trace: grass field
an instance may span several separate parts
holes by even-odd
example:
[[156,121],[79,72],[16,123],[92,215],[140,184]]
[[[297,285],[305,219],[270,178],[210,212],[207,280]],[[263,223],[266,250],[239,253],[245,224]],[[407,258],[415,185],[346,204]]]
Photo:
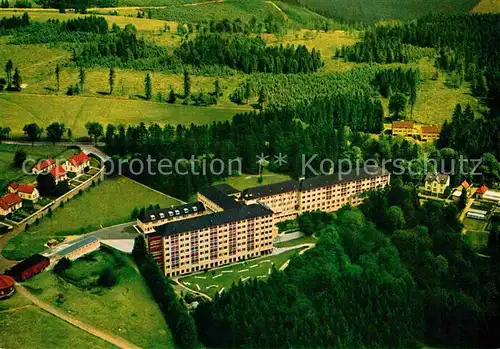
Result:
[[67,202],[64,207],[54,210],[51,218],[43,218],[39,225],[32,225],[29,230],[22,233],[13,238],[3,250],[2,253],[6,258],[19,260],[44,250],[44,244],[52,238],[78,234],[99,229],[101,225],[108,226],[129,221],[132,212],[135,207],[149,206],[151,204],[158,204],[162,207],[168,207],[179,203],[178,201],[148,188],[125,177],[121,177],[117,179],[108,179],[97,186]]
[[13,166],[13,162],[14,156],[17,150],[23,150],[26,154],[28,159],[32,159],[35,161],[52,157],[57,159],[64,160],[74,154],[77,150],[56,146],[24,146],[18,145],[0,144],[0,193],[11,182],[31,183],[36,181],[36,176],[25,174],[21,168],[17,168]]
[[457,14],[469,12],[478,2],[478,0],[388,0],[384,1],[370,0],[299,0],[299,2],[316,12],[320,13],[324,13],[334,18],[341,18],[358,22],[371,22],[384,19],[390,19],[411,20],[427,14],[430,12],[435,13]]
[[114,346],[81,330],[34,306],[24,308],[9,312],[4,312],[0,311],[0,342],[3,348],[12,348],[33,349],[46,348],[77,349],[114,348]]
[[485,231],[467,231],[466,236],[469,240],[471,244],[474,248],[479,249],[486,248],[488,245],[489,233]]
[[482,220],[465,217],[463,221],[464,227],[469,231],[476,231],[481,232],[485,230],[487,223],[487,222]]
[[481,0],[472,10],[471,12],[478,13],[499,13],[500,11],[500,1],[498,0]]
[[[150,294],[141,276],[132,265],[127,256],[122,256],[120,263],[108,253],[103,251],[96,251],[92,255],[74,262],[74,266],[67,271],[67,275],[60,277],[50,271],[42,273],[24,284],[39,298],[78,319],[93,325],[107,332],[118,335],[141,347],[148,348],[174,348],[172,336],[160,310]],[[112,267],[118,278],[118,284],[110,288],[104,288],[94,285],[83,288],[78,286],[83,284],[91,285],[93,280],[97,279],[99,274],[107,267]],[[57,301],[60,293],[64,294],[64,301]],[[75,277],[78,281],[73,281]]]
[[273,245],[277,247],[281,248],[297,246],[303,244],[309,244],[314,243],[314,245],[317,241],[318,240],[311,236],[304,236],[299,238],[283,242],[278,242]]
[[300,250],[296,249],[272,256],[265,256],[260,258],[214,270],[208,272],[182,278],[178,280],[191,289],[207,294],[211,297],[222,290],[230,288],[232,284],[241,281],[245,281],[252,278],[265,279],[268,277],[273,266],[277,269]]
[[75,97],[34,95],[11,93],[2,93],[0,97],[0,110],[2,110],[2,124],[11,127],[13,135],[21,135],[23,125],[33,122],[37,123],[44,128],[52,122],[63,122],[68,127],[72,129],[73,137],[88,136],[84,125],[90,121],[118,124],[137,124],[144,121],[147,125],[151,123],[168,124],[204,124],[216,121],[230,120],[236,113],[247,110],[239,108],[209,107],[199,107],[150,102],[136,100],[118,99],[110,99],[91,97]]
[[[289,180],[291,176],[270,172],[266,170],[263,173],[263,182],[259,184],[258,181],[258,175],[251,175],[243,174],[239,176],[228,177],[225,181],[219,183],[226,183],[230,185],[239,190],[243,190],[252,187],[276,183]],[[219,184],[218,182],[214,184]]]
[[157,8],[152,10],[153,18],[172,21],[196,23],[194,22],[208,21],[213,19],[217,20],[226,19],[233,20],[238,18],[245,22],[249,21],[253,17],[263,20],[270,15],[279,16],[285,15],[272,4],[263,0],[226,0],[222,2],[210,2],[202,3],[196,6],[173,6],[165,8]]

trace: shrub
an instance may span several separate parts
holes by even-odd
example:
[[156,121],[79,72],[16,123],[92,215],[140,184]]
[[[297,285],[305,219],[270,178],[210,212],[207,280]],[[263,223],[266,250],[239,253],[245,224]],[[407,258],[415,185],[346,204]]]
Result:
[[62,273],[70,268],[71,268],[72,264],[71,260],[65,257],[60,260],[57,263],[54,267],[54,273],[61,275]]
[[100,276],[98,280],[98,285],[100,286],[107,287],[111,287],[117,284],[118,279],[116,273],[113,269],[109,267],[104,270]]

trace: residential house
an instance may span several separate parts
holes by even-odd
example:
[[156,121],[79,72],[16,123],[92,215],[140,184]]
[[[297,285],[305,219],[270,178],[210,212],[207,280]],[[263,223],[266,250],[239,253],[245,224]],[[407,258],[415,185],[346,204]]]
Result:
[[410,121],[393,121],[392,124],[392,133],[395,137],[397,135],[404,136],[413,136],[415,131],[414,127],[414,123]]
[[420,135],[421,141],[433,141],[439,138],[441,130],[441,127],[436,125],[433,125],[429,126],[421,126],[421,130]]
[[63,166],[58,166],[50,171],[50,173],[54,179],[56,184],[57,184],[68,179],[66,170],[65,170]]
[[50,171],[56,167],[56,164],[54,159],[50,158],[45,160],[41,161],[32,168],[32,173],[36,175],[46,172]]
[[8,190],[11,194],[12,193],[19,195],[22,199],[31,201],[36,202],[39,198],[40,196],[38,190],[33,186],[34,185],[13,183],[9,185]]
[[425,178],[425,190],[433,194],[439,195],[444,194],[445,190],[450,184],[450,179],[449,175],[446,175],[438,173],[428,173]]
[[22,201],[21,197],[14,193],[9,193],[0,198],[0,215],[2,216],[6,216],[12,213],[18,209],[22,207]]
[[65,166],[66,171],[70,172],[75,173],[78,175],[83,174],[85,169],[89,167],[90,167],[90,158],[83,152],[81,152],[73,156],[66,161]]
[[475,195],[478,198],[482,198],[484,194],[488,191],[488,187],[484,184],[483,184],[476,190]]

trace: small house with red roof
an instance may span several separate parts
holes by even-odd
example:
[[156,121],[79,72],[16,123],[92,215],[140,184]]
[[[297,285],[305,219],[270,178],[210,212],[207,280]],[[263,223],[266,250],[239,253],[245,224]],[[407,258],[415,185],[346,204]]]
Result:
[[478,188],[475,193],[475,196],[479,198],[482,198],[484,194],[488,191],[488,187],[484,184]]
[[65,169],[69,172],[75,173],[78,175],[82,174],[86,168],[90,167],[90,158],[83,152],[81,152],[77,154],[68,159],[65,164]]
[[35,165],[32,169],[32,173],[36,175],[46,172],[50,171],[56,167],[56,164],[54,159],[50,158],[41,161]]
[[6,216],[12,213],[18,209],[22,207],[22,199],[17,194],[13,193],[7,193],[7,194],[0,198],[0,215],[2,216]]
[[35,186],[27,184],[23,184],[11,183],[8,187],[8,191],[9,193],[13,193],[19,195],[22,199],[31,201],[36,202],[39,198],[40,196],[38,191]]
[[66,170],[65,170],[63,166],[57,166],[57,167],[51,170],[50,173],[54,179],[56,184],[57,184],[68,179]]
[[5,275],[0,275],[0,299],[9,297],[10,296],[14,293],[15,289],[15,280],[9,276]]

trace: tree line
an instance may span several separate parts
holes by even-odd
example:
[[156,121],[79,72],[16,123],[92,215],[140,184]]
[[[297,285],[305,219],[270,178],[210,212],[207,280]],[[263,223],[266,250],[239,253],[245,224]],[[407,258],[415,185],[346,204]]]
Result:
[[157,303],[165,318],[173,335],[176,347],[183,348],[198,348],[196,328],[193,318],[189,314],[187,310],[179,300],[172,286],[167,279],[147,250],[145,241],[143,236],[138,236],[135,240],[134,246],[132,254],[141,274],[149,288],[153,297]]
[[267,46],[263,39],[256,37],[249,37],[240,35],[225,36],[218,34],[207,34],[199,35],[194,39],[183,42],[175,52],[182,62],[196,66],[205,65],[226,65],[232,68],[240,70],[246,73],[258,72],[277,73],[307,73],[317,71],[322,65],[320,53],[314,49],[310,52],[305,46]]

